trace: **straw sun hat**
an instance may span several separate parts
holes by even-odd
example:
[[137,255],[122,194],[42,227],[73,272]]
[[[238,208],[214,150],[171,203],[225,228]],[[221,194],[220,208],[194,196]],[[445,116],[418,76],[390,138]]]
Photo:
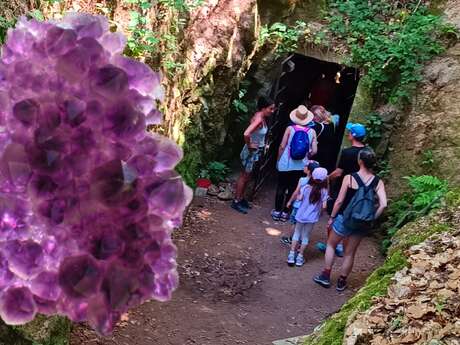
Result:
[[314,116],[313,113],[308,110],[306,106],[302,105],[299,106],[290,113],[290,118],[292,122],[298,125],[304,126],[306,125],[313,120]]

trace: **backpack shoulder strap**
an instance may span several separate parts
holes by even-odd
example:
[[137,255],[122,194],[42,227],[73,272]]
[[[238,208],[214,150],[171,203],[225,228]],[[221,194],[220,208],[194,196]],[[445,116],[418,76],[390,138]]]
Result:
[[294,125],[292,126],[296,132],[299,131],[307,132],[311,129],[308,127],[298,125]]
[[354,178],[358,185],[358,188],[360,188],[364,186],[365,186],[365,185],[358,173],[353,173],[350,175]]
[[325,128],[325,125],[323,123],[319,123],[321,127],[321,129],[318,135],[317,134],[317,138],[319,138],[323,132]]
[[376,174],[373,180],[369,186],[370,187],[373,189],[375,189],[377,187],[379,182],[380,182],[380,179]]

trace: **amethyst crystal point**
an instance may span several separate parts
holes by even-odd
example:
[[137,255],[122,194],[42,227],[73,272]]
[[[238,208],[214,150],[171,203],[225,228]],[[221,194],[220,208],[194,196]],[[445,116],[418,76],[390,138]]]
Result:
[[177,285],[176,250],[171,240],[171,231],[181,223],[183,211],[191,199],[191,192],[173,170],[182,157],[182,151],[169,139],[146,132],[146,125],[160,123],[162,118],[157,106],[163,95],[159,74],[152,71],[147,65],[121,55],[127,40],[122,34],[109,32],[108,22],[104,17],[73,13],[58,23],[42,22],[20,18],[15,30],[9,30],[0,61],[0,315],[8,324],[21,324],[32,320],[36,313],[65,315],[75,321],[86,321],[101,334],[109,334],[122,314],[130,308],[150,299],[167,300]]
[[13,287],[0,294],[0,316],[7,324],[14,325],[18,325],[26,323],[33,320],[37,311],[37,306],[30,291],[25,287]]

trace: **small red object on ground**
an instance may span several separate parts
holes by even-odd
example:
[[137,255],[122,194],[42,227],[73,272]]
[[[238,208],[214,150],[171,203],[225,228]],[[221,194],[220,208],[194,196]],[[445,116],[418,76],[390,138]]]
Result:
[[202,179],[198,179],[196,182],[197,187],[204,188],[209,188],[212,184],[212,182],[208,179],[200,178]]

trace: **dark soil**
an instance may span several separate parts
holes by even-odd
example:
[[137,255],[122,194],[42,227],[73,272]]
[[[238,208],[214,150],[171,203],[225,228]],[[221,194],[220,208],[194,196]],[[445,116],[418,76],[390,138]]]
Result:
[[[307,334],[326,317],[337,310],[362,285],[367,275],[382,261],[376,241],[367,238],[362,244],[356,259],[355,269],[350,279],[350,288],[343,293],[339,293],[333,288],[327,290],[315,284],[311,277],[323,267],[323,254],[315,250],[313,246],[318,240],[324,240],[326,232],[324,220],[315,227],[312,237],[312,245],[307,249],[305,265],[301,268],[291,268],[286,265],[288,248],[280,243],[281,235],[289,235],[293,226],[272,221],[269,215],[273,199],[274,191],[270,189],[260,194],[248,216],[240,214],[230,208],[229,203],[210,198],[195,199],[182,228],[175,233],[175,241],[179,251],[178,268],[180,276],[180,286],[169,303],[151,301],[126,314],[111,338],[99,337],[84,325],[75,326],[70,345],[198,345],[269,344],[274,340]],[[338,275],[334,271],[333,278]]]

